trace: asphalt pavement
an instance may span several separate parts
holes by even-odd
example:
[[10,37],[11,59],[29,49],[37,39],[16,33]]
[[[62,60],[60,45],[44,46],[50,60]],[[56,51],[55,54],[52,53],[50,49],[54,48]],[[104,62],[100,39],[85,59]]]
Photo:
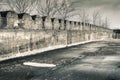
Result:
[[[54,50],[45,52],[44,53],[31,56],[22,58],[5,61],[0,63],[0,80],[120,80],[120,40],[113,40],[109,41],[100,41],[87,43],[83,45],[80,45],[63,49]],[[22,64],[25,62],[29,62],[42,63],[53,64],[57,66],[52,68],[46,67],[36,67]]]

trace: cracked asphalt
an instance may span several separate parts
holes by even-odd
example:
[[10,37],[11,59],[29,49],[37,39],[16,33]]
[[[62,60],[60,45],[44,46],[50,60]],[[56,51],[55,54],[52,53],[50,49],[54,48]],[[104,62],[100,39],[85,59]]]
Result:
[[[44,53],[31,56],[17,59],[7,60],[9,61],[0,62],[0,80],[120,80],[120,40],[111,40],[107,41],[102,41],[92,42],[82,45],[80,45],[63,49],[61,49],[50,51],[44,52]],[[58,65],[54,68],[46,68],[27,66],[23,65],[24,62],[29,62],[46,63]]]

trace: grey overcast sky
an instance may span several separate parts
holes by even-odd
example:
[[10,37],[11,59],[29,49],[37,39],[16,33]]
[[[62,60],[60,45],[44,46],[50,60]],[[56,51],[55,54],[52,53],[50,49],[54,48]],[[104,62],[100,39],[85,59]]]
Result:
[[[120,0],[69,0],[72,1],[76,1],[75,5],[73,6],[79,9],[80,7],[80,9],[85,8],[87,11],[88,9],[88,12],[92,14],[93,11],[95,10],[99,10],[101,13],[102,17],[105,17],[103,18],[108,17],[109,18],[110,28],[111,28],[115,29],[113,28],[119,28],[120,30]],[[6,0],[2,0],[4,1]]]
[[94,9],[99,10],[100,10],[102,14],[102,16],[105,16],[103,17],[107,16],[109,18],[110,22],[110,28],[119,28],[120,30],[120,0],[75,0],[78,2],[73,6],[80,8],[85,8],[89,10],[89,11],[96,10]]

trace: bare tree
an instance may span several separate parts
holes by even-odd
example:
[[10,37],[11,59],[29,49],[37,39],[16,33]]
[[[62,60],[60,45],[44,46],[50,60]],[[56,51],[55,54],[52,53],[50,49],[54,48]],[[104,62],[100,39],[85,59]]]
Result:
[[83,24],[82,29],[85,29],[85,23],[90,23],[90,20],[88,12],[87,13],[86,9],[81,9],[78,16],[79,16],[80,22],[82,22],[82,26]]
[[38,14],[42,16],[51,16],[52,17],[56,14],[58,5],[58,1],[56,0],[37,0],[37,8],[36,6]]
[[69,17],[73,16],[73,11],[76,9],[72,8],[72,7],[74,3],[67,0],[37,0],[37,11],[39,15],[44,16],[48,16],[52,18],[59,18],[64,20],[68,18]]
[[70,12],[74,11],[73,10],[72,5],[74,4],[70,2],[68,4],[68,0],[37,0],[37,12],[42,16],[48,16],[53,17],[64,18],[68,17],[68,12],[70,17]]
[[102,26],[102,16],[100,14],[98,17],[98,26]]
[[89,23],[90,21],[89,15],[87,11],[85,10],[87,9],[81,9],[79,14],[80,22],[82,22],[83,26],[83,30],[85,27],[85,23]]
[[100,11],[96,10],[95,10],[92,15],[92,20],[94,25],[98,25],[101,24],[101,18]]
[[89,16],[89,15],[86,10],[87,9],[82,9],[81,11],[80,9],[79,17],[81,22],[86,23],[88,23],[90,21]]
[[18,13],[28,13],[32,11],[30,10],[32,10],[34,6],[33,5],[35,4],[36,0],[6,0],[6,2],[9,6],[11,10],[13,10]]
[[[73,6],[75,2],[73,2],[66,0],[62,0],[61,4],[61,8],[59,9],[58,10],[58,15],[57,13],[58,17],[58,18],[63,19],[61,20],[65,21],[70,18],[75,16],[76,14],[76,10]],[[64,24],[64,31],[66,28],[66,21]]]
[[109,21],[108,17],[106,17],[104,21],[103,26],[104,27],[108,28],[110,24]]
[[76,15],[75,11],[76,13],[76,10],[73,6],[75,2],[76,1],[72,2],[67,0],[62,0],[61,3],[60,7],[61,6],[62,7],[58,9],[58,17],[64,20],[74,16]]

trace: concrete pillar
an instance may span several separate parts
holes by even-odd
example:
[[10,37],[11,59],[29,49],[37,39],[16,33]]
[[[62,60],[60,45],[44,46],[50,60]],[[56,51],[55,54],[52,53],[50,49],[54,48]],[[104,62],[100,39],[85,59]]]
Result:
[[75,27],[74,22],[75,21],[72,21],[70,22],[71,26],[71,30],[75,30],[74,25]]
[[29,14],[25,13],[20,13],[22,14],[18,14],[19,22],[20,23],[18,23],[20,28],[27,29],[33,29],[34,26],[32,26],[32,18]]
[[84,30],[87,30],[87,23],[84,23]]
[[46,17],[45,20],[45,29],[52,29],[52,21],[50,17]]
[[30,15],[28,14],[24,14],[23,16],[24,28],[27,29],[33,29],[35,27],[33,26],[32,25],[32,19]]
[[82,29],[83,31],[82,23],[80,21],[80,27],[79,25],[81,31]]
[[67,30],[67,20],[64,20],[64,21],[63,25],[64,23],[63,27],[64,25],[64,30]]
[[59,19],[59,30],[63,30],[64,28],[64,21],[61,19]]
[[42,29],[42,18],[38,15],[33,15],[31,16],[33,21],[32,27],[33,25],[34,27],[32,28],[36,30],[40,29],[38,30]]
[[7,26],[7,15],[8,11],[2,11],[4,12],[0,12],[1,16],[1,28],[6,28]]
[[[58,30],[63,30],[63,20],[62,19],[58,19]],[[56,20],[56,22],[57,22],[57,21]],[[56,25],[57,25],[57,24],[56,23]]]
[[64,20],[63,27],[64,25],[64,30],[67,30],[67,20]]
[[17,13],[16,13],[12,11],[11,11],[7,13],[7,28],[13,29],[14,28],[18,28],[18,22],[19,24]]
[[89,24],[90,28],[90,32],[92,29],[92,24]]
[[59,25],[60,27],[59,20],[55,18],[54,21],[54,28],[55,30],[59,30]]
[[76,22],[76,30],[79,30],[79,22]]
[[74,21],[74,30],[77,30],[77,23],[78,22]]
[[85,25],[83,21],[81,24],[82,30],[85,30],[84,27],[85,29]]
[[74,30],[77,30],[77,22],[74,21]]
[[2,26],[2,18],[0,13],[0,29]]
[[72,30],[72,21],[69,21],[68,27],[69,25],[69,30]]
[[14,24],[14,20],[13,13],[12,12],[8,12],[6,18],[7,16],[7,28],[13,28]]
[[91,24],[89,22],[89,32],[91,29]]
[[85,23],[84,28],[84,30],[87,30],[87,23]]
[[81,24],[82,23],[78,22],[78,30],[81,30]]
[[67,30],[71,30],[71,21],[67,21]]
[[87,31],[89,31],[89,23],[87,23]]

